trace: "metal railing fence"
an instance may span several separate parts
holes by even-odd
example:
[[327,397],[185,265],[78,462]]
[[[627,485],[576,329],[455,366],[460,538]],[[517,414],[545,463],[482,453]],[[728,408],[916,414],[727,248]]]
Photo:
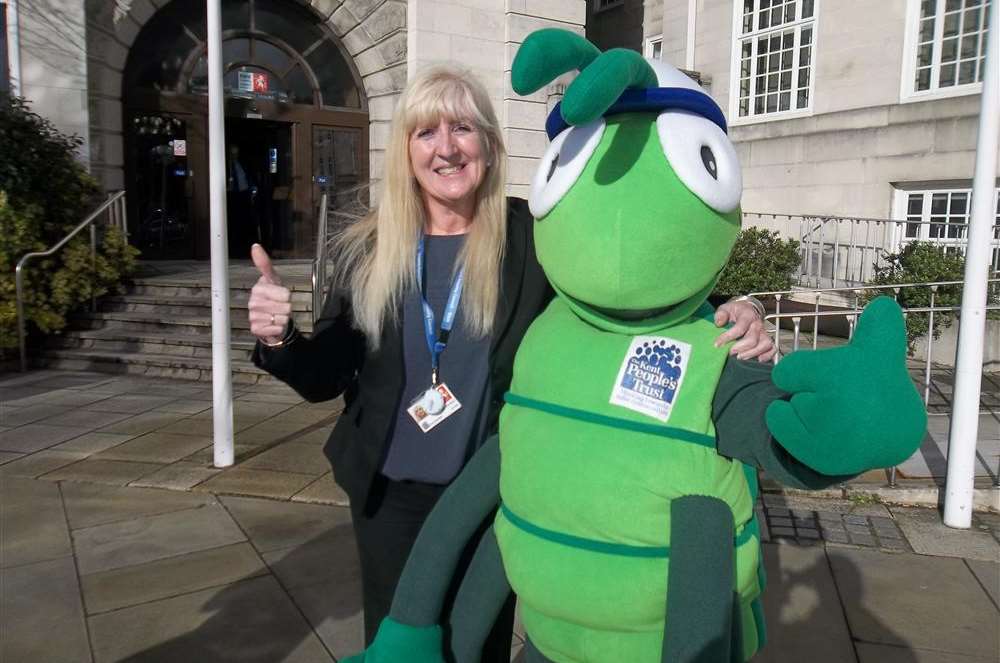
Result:
[[[22,256],[15,267],[16,308],[20,361],[20,371],[27,371],[26,328],[24,312],[23,290],[24,268],[28,261],[35,258],[41,258],[50,256],[60,249],[85,228],[89,228],[90,238],[91,268],[96,273],[97,229],[95,222],[107,211],[107,226],[120,228],[123,237],[127,238],[127,210],[125,202],[125,191],[109,193],[108,199],[58,242],[46,251],[38,252],[30,252]],[[91,288],[91,311],[96,310],[96,298]]]
[[[929,292],[929,306],[903,307],[904,320],[914,314],[927,314],[927,329],[923,336],[926,340],[922,368],[923,374],[921,391],[925,407],[929,404],[932,380],[932,360],[936,326],[941,315],[954,315],[957,319],[960,306],[941,306],[936,303],[936,298],[941,287],[963,285],[964,281],[946,281],[853,287],[825,288],[752,293],[754,297],[766,302],[774,300],[774,312],[765,316],[765,324],[772,325],[773,341],[778,350],[773,361],[777,364],[781,357],[782,323],[787,320],[792,324],[791,352],[802,348],[803,320],[811,321],[811,348],[815,350],[819,344],[821,321],[834,321],[847,324],[847,337],[842,339],[844,344],[852,338],[858,317],[863,312],[862,299],[867,293],[884,292],[898,300],[903,291],[918,288],[926,288]],[[990,296],[986,309],[991,312],[1000,311],[1000,304],[993,303],[1000,295],[1000,276],[987,280]],[[848,308],[837,310],[820,310],[821,298],[841,294],[848,303]],[[782,301],[789,299],[793,294],[798,304],[813,299],[813,311],[781,311]],[[992,473],[994,485],[1000,485],[1000,466]],[[891,486],[896,486],[896,467],[889,468]],[[838,337],[827,336],[828,341]],[[828,330],[834,325],[827,323]]]
[[[898,251],[908,243],[916,241],[929,242],[941,247],[944,252],[963,252],[967,243],[967,224],[820,215],[797,215],[743,212],[743,226],[777,231],[782,237],[798,240],[801,259],[795,278],[799,285],[812,288],[861,286],[871,280],[877,268],[885,265],[885,255]],[[1000,225],[994,225],[992,235],[991,272],[1000,272]]]

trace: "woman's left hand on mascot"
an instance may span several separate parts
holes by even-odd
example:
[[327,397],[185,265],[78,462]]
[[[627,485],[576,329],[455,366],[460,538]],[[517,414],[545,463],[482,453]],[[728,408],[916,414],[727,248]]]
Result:
[[731,327],[720,335],[716,341],[716,348],[732,341],[736,341],[730,350],[730,355],[742,360],[756,359],[761,362],[767,362],[773,360],[777,349],[756,310],[751,304],[741,301],[731,301],[723,304],[717,309],[714,319],[716,326],[721,327],[731,323]]

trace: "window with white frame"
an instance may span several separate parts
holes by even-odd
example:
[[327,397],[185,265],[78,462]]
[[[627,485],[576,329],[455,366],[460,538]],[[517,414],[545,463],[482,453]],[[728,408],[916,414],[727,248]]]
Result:
[[646,38],[645,57],[653,59],[662,59],[662,35],[658,35],[654,37]]
[[911,40],[915,50],[910,55],[913,71],[911,93],[915,95],[972,88],[982,81],[986,44],[986,37],[991,0],[919,0],[919,14],[910,17],[917,22],[915,36]]
[[815,35],[816,0],[742,0],[741,18],[737,21],[738,59],[738,102],[736,110],[739,118],[749,118],[780,113],[808,110],[811,102],[811,84]]
[[[899,200],[904,207],[902,211],[906,221],[900,236],[896,236],[900,242],[925,241],[941,245],[946,250],[965,250],[972,196],[971,189],[930,189],[905,191]],[[990,261],[994,272],[1000,272],[1000,187],[996,192],[994,224],[991,235],[992,248]]]

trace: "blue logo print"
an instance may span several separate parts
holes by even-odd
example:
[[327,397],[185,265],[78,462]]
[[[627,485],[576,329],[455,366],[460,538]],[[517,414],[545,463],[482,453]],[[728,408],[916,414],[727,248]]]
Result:
[[654,342],[645,342],[639,347],[635,348],[627,363],[621,382],[622,388],[665,403],[672,403],[679,385],[683,369],[683,350],[677,345],[662,339]]

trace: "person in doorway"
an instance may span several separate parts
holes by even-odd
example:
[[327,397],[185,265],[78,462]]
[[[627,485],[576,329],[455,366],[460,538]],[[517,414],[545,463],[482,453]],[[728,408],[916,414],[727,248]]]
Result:
[[241,258],[246,256],[252,243],[258,241],[253,202],[255,187],[248,171],[240,159],[240,150],[238,145],[229,145],[227,164],[227,208],[229,247],[230,257]]
[[[248,303],[251,331],[258,339],[253,361],[313,402],[344,396],[346,407],[324,449],[337,481],[349,495],[361,565],[366,645],[388,610],[408,553],[425,519],[441,494],[488,435],[496,431],[503,395],[509,387],[515,351],[528,327],[553,296],[535,256],[531,215],[525,201],[504,196],[506,155],[501,132],[486,90],[469,74],[451,67],[436,67],[418,74],[405,89],[395,111],[386,158],[385,187],[378,206],[343,232],[336,243],[337,271],[322,313],[309,337],[299,335],[291,318],[290,291],[282,286],[266,252],[257,245],[252,256],[261,274]],[[743,358],[771,359],[775,350],[753,305],[743,301],[721,305],[716,320],[720,326],[733,323],[718,341],[740,339],[732,348]],[[509,601],[484,649],[483,661],[508,661],[514,604]]]

